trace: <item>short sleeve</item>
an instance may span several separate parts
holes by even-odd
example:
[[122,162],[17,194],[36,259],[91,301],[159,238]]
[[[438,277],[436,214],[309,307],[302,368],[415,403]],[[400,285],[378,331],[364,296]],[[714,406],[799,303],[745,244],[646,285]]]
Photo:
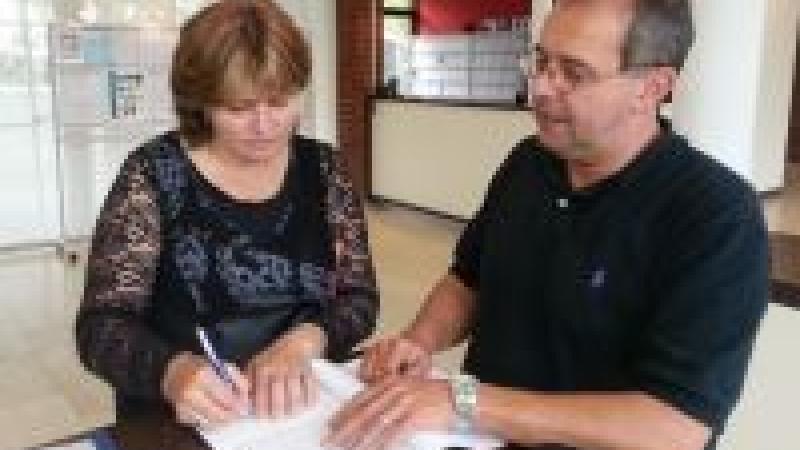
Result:
[[497,204],[502,197],[519,162],[522,152],[533,151],[526,146],[527,141],[523,141],[512,150],[507,158],[496,171],[490,182],[482,203],[475,215],[468,221],[457,242],[454,252],[450,269],[450,273],[455,276],[466,286],[474,290],[478,288],[479,280],[481,257],[487,222],[496,214]]
[[701,212],[684,212],[688,217],[683,223],[688,225],[676,227],[660,261],[654,285],[654,313],[644,324],[644,333],[632,358],[634,377],[640,388],[709,426],[719,434],[740,396],[755,337],[767,305],[768,281],[768,249],[766,229],[758,201],[754,196],[726,208],[709,208]]

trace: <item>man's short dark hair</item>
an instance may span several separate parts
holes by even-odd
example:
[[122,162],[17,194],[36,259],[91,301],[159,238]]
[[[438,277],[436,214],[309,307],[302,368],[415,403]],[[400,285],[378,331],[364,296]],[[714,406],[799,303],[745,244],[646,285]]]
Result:
[[635,0],[633,16],[622,47],[622,68],[627,69],[662,66],[671,67],[679,71],[683,68],[695,38],[695,32],[689,0]]

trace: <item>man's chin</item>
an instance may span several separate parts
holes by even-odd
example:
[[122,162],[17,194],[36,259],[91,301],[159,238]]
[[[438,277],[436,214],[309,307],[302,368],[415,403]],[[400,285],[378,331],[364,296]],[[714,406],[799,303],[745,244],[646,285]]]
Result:
[[571,136],[562,130],[540,129],[538,135],[539,141],[546,147],[555,151],[562,149],[568,149],[572,144]]

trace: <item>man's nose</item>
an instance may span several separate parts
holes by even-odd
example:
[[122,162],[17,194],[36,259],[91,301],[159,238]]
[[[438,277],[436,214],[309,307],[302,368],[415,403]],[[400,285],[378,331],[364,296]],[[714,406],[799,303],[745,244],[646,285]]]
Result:
[[538,97],[555,96],[559,91],[559,77],[555,70],[551,67],[548,67],[543,70],[536,71],[527,78],[529,92],[531,101]]

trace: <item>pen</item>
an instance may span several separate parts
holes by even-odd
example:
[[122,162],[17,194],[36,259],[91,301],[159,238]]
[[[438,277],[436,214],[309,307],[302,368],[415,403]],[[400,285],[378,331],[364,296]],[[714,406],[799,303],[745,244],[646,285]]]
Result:
[[365,353],[363,349],[353,349],[345,355],[342,359],[345,361],[349,361],[363,357]]
[[233,388],[235,384],[233,377],[230,372],[228,367],[224,363],[218,356],[212,345],[204,328],[199,326],[195,330],[198,339],[201,345],[205,355],[217,376]]

